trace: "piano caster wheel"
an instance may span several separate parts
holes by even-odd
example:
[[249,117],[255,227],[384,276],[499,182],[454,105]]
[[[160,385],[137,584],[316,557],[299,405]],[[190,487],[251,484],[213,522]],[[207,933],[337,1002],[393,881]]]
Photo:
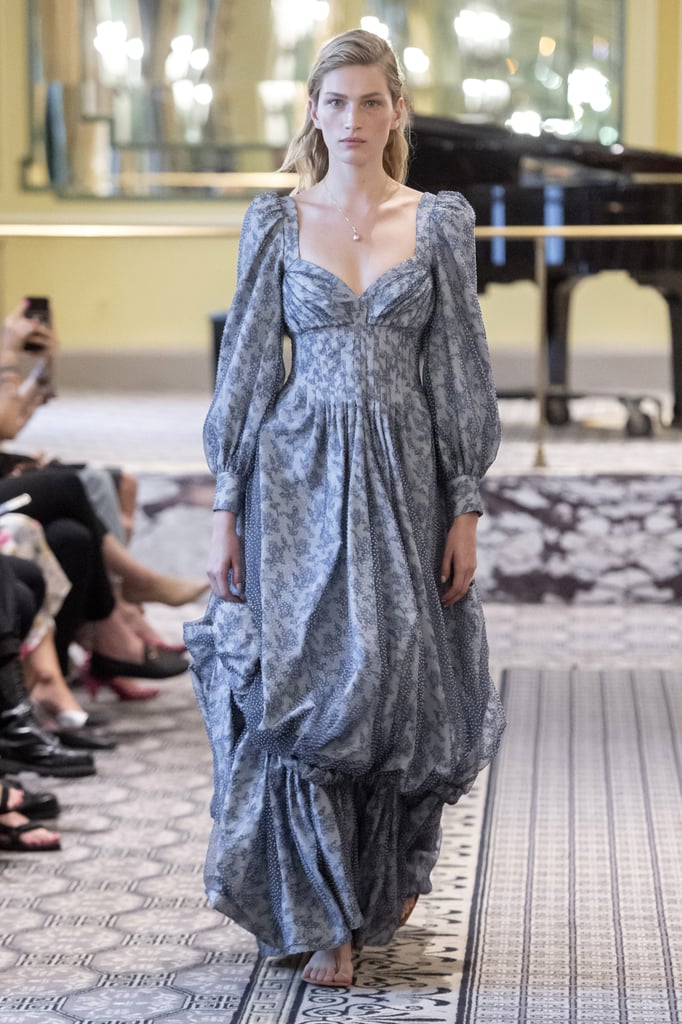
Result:
[[547,423],[552,426],[566,426],[570,421],[570,415],[568,402],[565,398],[556,396],[547,396],[545,406],[545,411]]
[[652,418],[640,409],[630,410],[626,423],[625,430],[627,436],[632,437],[643,437],[650,436],[653,432]]

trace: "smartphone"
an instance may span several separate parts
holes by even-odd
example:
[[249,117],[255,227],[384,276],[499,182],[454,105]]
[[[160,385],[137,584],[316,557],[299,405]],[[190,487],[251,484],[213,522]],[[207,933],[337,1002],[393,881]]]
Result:
[[[49,299],[46,297],[26,296],[24,299],[23,314],[27,319],[36,319],[47,326],[51,326],[51,317]],[[29,337],[25,342],[23,346],[24,350],[28,352],[39,352],[44,351],[45,347],[40,341]]]
[[30,503],[32,499],[28,493],[25,492],[9,499],[4,502],[0,503],[0,515],[16,511],[19,509],[24,507]]
[[49,299],[45,297],[26,296],[24,299],[23,315],[29,319],[37,319],[42,323],[49,326],[51,322],[50,306]]

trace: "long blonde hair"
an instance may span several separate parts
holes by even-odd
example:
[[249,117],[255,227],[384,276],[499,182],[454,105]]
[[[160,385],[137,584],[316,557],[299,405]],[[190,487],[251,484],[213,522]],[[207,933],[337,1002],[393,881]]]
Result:
[[[324,76],[330,71],[341,67],[377,65],[383,72],[394,107],[400,98],[404,98],[403,79],[394,51],[386,41],[373,33],[358,28],[336,36],[322,47],[308,78],[308,97],[317,105]],[[299,183],[295,192],[308,188],[320,181],[327,173],[329,162],[328,151],[321,132],[315,126],[309,110],[307,109],[304,124],[292,140],[280,170],[299,173]],[[407,103],[405,103],[400,125],[391,131],[383,155],[383,168],[389,176],[402,183],[406,180],[409,152]]]

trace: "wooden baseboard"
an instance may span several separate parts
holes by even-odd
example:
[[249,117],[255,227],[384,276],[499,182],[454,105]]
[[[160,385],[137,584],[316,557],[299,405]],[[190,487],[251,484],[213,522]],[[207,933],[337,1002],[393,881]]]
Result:
[[[671,355],[662,350],[650,351],[643,349],[623,352],[611,349],[576,349],[570,355],[569,384],[574,388],[588,391],[592,389],[638,389],[648,393],[666,392],[671,390]],[[496,385],[501,389],[533,387],[536,380],[536,356],[530,349],[492,349],[492,361]]]
[[206,352],[165,352],[161,350],[133,351],[61,351],[59,358],[57,385],[67,390],[138,391],[193,391],[208,393],[212,390],[214,377],[212,352],[207,348]]
[[[214,375],[212,351],[208,345],[204,352],[166,352],[162,350],[130,351],[63,351],[59,357],[58,386],[71,390],[134,391],[186,391],[208,393],[212,391]],[[670,356],[667,352],[639,350],[623,353],[612,350],[575,351],[571,358],[571,385],[583,389],[607,387],[636,387],[645,391],[657,392],[670,390]],[[501,389],[533,387],[535,382],[535,355],[530,349],[493,349],[492,358],[497,386]]]

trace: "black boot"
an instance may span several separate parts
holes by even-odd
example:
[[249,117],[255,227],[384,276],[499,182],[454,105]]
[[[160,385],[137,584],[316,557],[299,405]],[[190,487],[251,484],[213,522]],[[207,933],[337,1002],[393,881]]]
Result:
[[57,738],[42,730],[36,721],[29,701],[24,701],[13,708],[0,712],[0,758],[4,772],[32,771],[42,776],[77,777],[95,774],[96,770],[92,755],[85,751],[65,748]]

